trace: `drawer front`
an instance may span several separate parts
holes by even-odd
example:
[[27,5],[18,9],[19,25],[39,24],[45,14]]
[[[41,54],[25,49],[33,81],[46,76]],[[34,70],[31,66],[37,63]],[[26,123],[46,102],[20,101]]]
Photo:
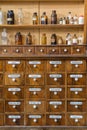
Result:
[[6,114],[5,117],[5,125],[9,125],[12,126],[10,125],[14,126],[17,125],[17,126],[22,125],[24,125],[24,115],[20,114],[22,115],[18,114],[13,114],[15,113],[11,114]]
[[26,77],[26,84],[29,85],[44,85],[44,75],[42,74],[27,74]]
[[85,73],[75,74],[77,73],[73,74],[69,74],[67,75],[68,77],[68,82],[67,80],[68,85],[86,85],[86,74]]
[[65,115],[63,114],[54,114],[56,115],[52,114],[53,115],[49,114],[47,115],[46,116],[46,125],[54,126],[58,125],[56,126],[61,125],[65,125]]
[[0,126],[3,126],[4,124],[4,114],[0,114]]
[[23,48],[21,47],[12,47],[12,54],[16,56],[21,56],[23,53]]
[[46,93],[47,91],[47,98],[50,99],[64,99],[65,97],[65,88],[61,87],[48,87]]
[[32,47],[28,46],[30,47],[24,47],[24,54],[28,55],[29,56],[33,55],[35,53],[35,49],[36,48]]
[[0,113],[3,113],[4,111],[4,101],[2,101],[4,100],[0,101]]
[[0,54],[7,56],[7,55],[12,54],[12,52],[11,47],[4,46],[6,47],[0,47]]
[[57,100],[55,101],[47,101],[47,112],[64,112],[65,110],[65,101],[58,100],[60,101]]
[[[0,85],[4,85],[3,84],[3,78],[4,80],[3,74],[0,73]],[[2,87],[3,86],[1,86],[1,87]]]
[[60,47],[60,54],[65,54],[63,55],[71,54],[71,47],[67,46],[69,47]]
[[65,75],[61,73],[52,74],[54,73],[50,73],[46,75],[47,85],[64,85],[65,83]]
[[41,55],[46,55],[47,52],[46,47],[35,47],[35,54],[40,56]]
[[80,88],[76,88],[78,87],[74,88],[74,87],[68,88],[67,93],[68,98],[86,98],[86,87],[81,88],[79,85]]
[[5,85],[24,85],[24,75],[21,73],[12,74],[10,73],[11,74],[6,73],[5,76]]
[[69,60],[71,61],[66,61],[66,68],[68,72],[85,72],[86,70],[86,61],[84,60]]
[[3,99],[4,97],[4,88],[0,88],[0,99]]
[[17,60],[13,61],[14,60],[8,60],[10,61],[6,61],[6,72],[12,72],[16,73],[19,72],[23,72],[25,68],[24,65],[24,61]]
[[73,100],[71,100],[67,102],[67,108],[68,112],[86,112],[86,103],[87,105],[86,101],[81,101],[75,100],[77,101]]
[[67,125],[70,126],[85,126],[86,124],[86,115],[82,113],[73,113],[75,114],[71,113],[67,115]]
[[5,89],[5,98],[8,99],[24,99],[24,88],[22,87],[18,87],[14,86],[16,87],[11,86],[6,88]]
[[53,54],[51,55],[58,54],[59,54],[59,47],[55,47],[51,46],[53,47],[47,47],[47,54]]
[[6,100],[5,103],[5,112],[23,112],[24,110],[24,101],[18,100]]
[[47,71],[50,72],[64,72],[65,70],[65,62],[60,60],[55,61],[51,60],[52,61],[47,61]]
[[4,67],[3,63],[4,62],[0,60],[0,72],[3,72],[3,67],[4,69],[3,65]]
[[84,46],[72,46],[72,54],[82,55],[81,54],[83,55],[86,54],[86,47]]
[[37,88],[31,87],[30,85],[30,87],[26,89],[26,97],[27,99],[32,98],[38,98],[38,99],[46,97],[45,96],[45,88],[43,88],[40,86]]
[[45,125],[45,115],[41,114],[35,115],[36,114],[31,115],[29,113],[26,117],[26,125],[29,126],[27,125],[32,126],[41,126]]
[[34,100],[30,100],[26,102],[26,112],[29,113],[44,113],[45,111],[45,102],[44,101],[40,101],[36,100],[38,101]]
[[39,61],[27,61],[27,63],[25,64],[27,64],[26,68],[26,72],[32,73],[36,73],[45,72],[45,70],[46,66],[45,61],[41,61],[37,60]]

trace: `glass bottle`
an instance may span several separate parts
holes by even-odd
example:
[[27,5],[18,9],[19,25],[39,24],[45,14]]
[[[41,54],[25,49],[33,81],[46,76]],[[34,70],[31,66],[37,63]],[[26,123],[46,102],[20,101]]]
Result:
[[66,24],[69,24],[69,18],[67,16],[66,20]]
[[3,24],[3,14],[1,8],[0,9],[0,25]]
[[33,24],[38,24],[38,19],[37,12],[34,12],[33,15],[32,20]]
[[19,24],[23,24],[23,15],[22,8],[20,8],[18,9],[17,20],[18,25]]
[[58,40],[58,45],[62,45],[63,44],[63,40],[62,37],[59,37]]
[[4,28],[1,34],[1,41],[2,45],[7,45],[8,43],[8,38],[6,28]]
[[27,45],[31,45],[32,43],[32,35],[29,33],[31,32],[29,32],[26,38],[26,43]]
[[83,36],[81,34],[78,38],[78,43],[79,45],[83,45]]
[[45,32],[43,35],[42,33],[41,41],[41,45],[46,45],[47,43],[47,38]]
[[69,32],[66,36],[66,45],[71,45],[72,43],[72,38],[70,33]]
[[41,17],[41,24],[48,24],[48,17],[46,16],[46,12],[43,12],[42,16]]
[[74,24],[74,20],[72,16],[71,19],[69,21],[70,24]]
[[57,24],[57,17],[56,10],[52,10],[51,19],[51,24]]
[[17,32],[15,36],[15,44],[18,45],[22,45],[22,36],[20,32]]
[[14,24],[14,14],[13,10],[8,10],[7,15],[7,24]]
[[59,24],[63,24],[63,19],[61,17],[59,20]]
[[63,20],[63,24],[66,24],[66,18],[64,16]]
[[56,34],[52,34],[51,37],[51,45],[56,45],[57,43],[57,38]]
[[76,35],[75,33],[72,39],[72,44],[74,45],[78,43],[78,40]]
[[72,13],[70,12],[68,12],[68,16],[67,16],[69,20],[72,18]]
[[74,20],[74,24],[78,24],[78,18],[76,14],[73,18]]

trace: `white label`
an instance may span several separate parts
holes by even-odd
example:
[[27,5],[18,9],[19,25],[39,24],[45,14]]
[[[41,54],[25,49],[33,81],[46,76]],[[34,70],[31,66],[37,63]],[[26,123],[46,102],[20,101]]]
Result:
[[34,104],[37,105],[35,104],[39,105],[42,103],[39,101],[29,101],[29,104],[33,104],[32,105]]
[[31,74],[33,75],[28,75],[29,78],[41,78],[41,75],[35,74],[37,75]]
[[75,119],[82,119],[84,117],[81,115],[70,115],[70,118]]
[[84,76],[79,74],[78,75],[76,74],[77,75],[73,74],[69,76],[71,77],[69,78],[82,78]]
[[17,92],[20,92],[22,90],[19,88],[8,88],[8,92],[9,91],[15,92],[13,91]]
[[49,88],[49,92],[50,91],[56,92],[54,91],[61,92],[62,90],[62,88]]
[[52,105],[62,105],[62,102],[60,101],[50,101],[49,104]]
[[60,74],[50,74],[49,77],[52,78],[62,78],[62,75]]
[[84,17],[79,17],[79,24],[84,24]]
[[13,119],[20,119],[22,117],[19,115],[9,115],[8,118]]
[[49,63],[54,65],[57,64],[57,65],[62,64],[62,61],[50,61]]
[[75,65],[78,64],[83,64],[83,61],[71,61],[70,63]]
[[74,91],[74,92],[78,91],[82,91],[84,89],[80,88],[70,88],[70,91]]
[[21,105],[21,102],[8,102],[9,105]]
[[41,88],[29,88],[29,91],[41,91]]
[[49,115],[49,118],[54,119],[61,119],[63,117],[60,115]]
[[37,65],[42,63],[39,61],[29,61],[29,64],[33,65],[33,64]]
[[21,75],[19,74],[10,74],[9,73],[8,78],[20,78]]
[[77,39],[73,39],[72,41],[73,43],[77,43]]
[[37,118],[35,119],[41,118],[41,115],[29,115],[29,118]]
[[20,61],[8,61],[8,64],[16,64],[16,65],[20,64]]
[[70,105],[82,105],[84,103],[80,102],[70,102]]

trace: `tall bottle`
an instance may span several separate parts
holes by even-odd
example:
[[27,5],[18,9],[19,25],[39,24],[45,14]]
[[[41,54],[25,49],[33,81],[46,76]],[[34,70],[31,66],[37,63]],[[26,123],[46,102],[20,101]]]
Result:
[[1,8],[0,9],[0,25],[3,24],[3,14]]
[[46,12],[43,12],[42,16],[41,17],[41,24],[48,24],[48,18],[46,14]]
[[70,33],[67,33],[66,38],[66,45],[71,45],[72,43],[72,38]]
[[22,45],[22,36],[20,32],[17,32],[15,36],[15,44],[18,45]]
[[33,15],[32,20],[33,24],[38,24],[38,17],[37,12],[34,12]]
[[27,45],[31,45],[32,43],[32,35],[29,33],[31,32],[29,32],[26,38],[26,43]]
[[45,33],[43,33],[41,39],[41,45],[46,45],[47,43],[47,38]]
[[4,28],[1,34],[1,41],[2,45],[7,45],[8,43],[8,38],[6,29]]
[[18,25],[19,24],[23,24],[23,15],[22,8],[20,8],[18,9],[17,20]]
[[78,43],[78,39],[76,35],[75,33],[72,39],[72,44],[74,45]]
[[51,24],[57,24],[57,17],[56,10],[52,10],[51,19]]
[[56,45],[57,43],[57,38],[56,34],[52,34],[51,37],[51,45]]
[[7,15],[7,24],[14,24],[14,11],[12,10],[8,10]]

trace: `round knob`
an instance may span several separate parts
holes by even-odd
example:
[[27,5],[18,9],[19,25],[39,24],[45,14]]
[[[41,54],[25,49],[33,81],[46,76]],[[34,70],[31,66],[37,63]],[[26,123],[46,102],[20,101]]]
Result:
[[45,50],[41,49],[40,52],[43,52]]
[[78,107],[78,105],[75,105],[76,110]]
[[17,80],[14,78],[12,78],[12,81],[15,82]]
[[78,93],[78,91],[75,91],[76,96]]
[[56,92],[55,90],[54,95],[57,95],[57,91]]
[[80,120],[76,119],[75,118],[75,122],[78,122]]
[[32,52],[32,50],[30,49],[28,49],[28,52]]
[[20,52],[19,51],[19,49],[16,49],[16,53]]
[[53,49],[52,48],[52,52],[55,52],[57,50]]
[[76,49],[77,52],[80,52],[80,49]]
[[15,104],[14,106],[13,104],[13,108],[16,108]]
[[55,64],[54,66],[56,69],[57,65],[57,64]]
[[36,64],[34,64],[33,67],[36,68]]
[[13,95],[17,94],[15,93],[17,92],[12,92]]
[[64,51],[65,52],[69,51],[65,48]]
[[75,81],[78,81],[78,78],[75,78]]
[[2,51],[5,53],[8,51],[5,49]]
[[78,68],[78,64],[76,64],[75,67]]
[[13,122],[16,122],[16,119],[13,119]]
[[54,105],[55,110],[57,108],[59,107],[56,105]]
[[37,119],[34,119],[33,122],[36,123],[37,121]]
[[36,78],[34,78],[33,81],[36,81]]
[[17,66],[14,64],[11,66],[14,68]]
[[57,122],[59,120],[55,119],[54,118],[54,122]]
[[57,78],[54,78],[54,81],[57,81]]
[[33,105],[33,108],[36,109],[38,107],[35,105]]
[[33,93],[35,96],[37,94],[35,90]]

